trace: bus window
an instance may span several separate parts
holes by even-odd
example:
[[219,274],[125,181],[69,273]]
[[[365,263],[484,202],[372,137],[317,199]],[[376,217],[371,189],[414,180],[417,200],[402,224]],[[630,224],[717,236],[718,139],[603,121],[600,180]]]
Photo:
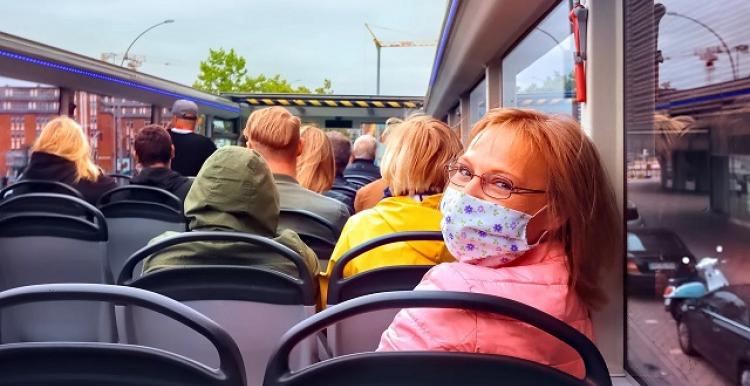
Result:
[[[746,24],[750,16],[750,7],[742,0],[725,0],[717,7],[706,7],[704,2],[693,0],[663,0],[655,2],[625,2],[624,54],[626,162],[627,166],[627,200],[637,207],[643,222],[636,230],[631,224],[631,232],[646,233],[655,228],[665,229],[678,237],[698,261],[704,257],[716,258],[731,287],[750,283],[750,199],[747,186],[750,179],[750,103],[747,98],[735,96],[749,91],[750,60],[747,47],[750,37]],[[662,292],[669,279],[702,280],[686,270],[679,270],[680,262],[667,267],[665,252],[659,260],[642,264],[640,272],[628,271],[627,366],[646,385],[679,384],[746,384],[750,379],[750,368],[729,347],[735,344],[749,344],[750,340],[739,335],[729,340],[723,332],[701,323],[689,313],[665,312]],[[648,293],[635,294],[636,279]]]

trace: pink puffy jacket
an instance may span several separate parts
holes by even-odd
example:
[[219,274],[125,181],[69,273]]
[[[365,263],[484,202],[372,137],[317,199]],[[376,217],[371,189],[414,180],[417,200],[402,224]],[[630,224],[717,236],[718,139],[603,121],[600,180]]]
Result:
[[[403,309],[381,337],[378,351],[439,351],[470,352],[507,355],[534,361],[551,366],[580,378],[585,376],[583,362],[574,350],[555,338],[533,327],[509,318],[454,309],[423,309]],[[524,256],[502,267],[489,267],[458,262],[441,264],[431,269],[415,290],[437,290],[479,293],[508,298],[532,306],[565,322],[593,340],[592,324],[586,307],[568,284],[569,277],[564,249],[558,243],[542,243]]]

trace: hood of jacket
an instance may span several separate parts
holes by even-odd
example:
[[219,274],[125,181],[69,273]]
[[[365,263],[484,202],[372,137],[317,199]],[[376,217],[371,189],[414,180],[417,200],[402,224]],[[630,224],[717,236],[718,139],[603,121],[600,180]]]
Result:
[[29,163],[23,174],[24,178],[29,179],[40,179],[58,181],[66,183],[74,183],[76,176],[76,168],[74,162],[59,156],[53,154],[42,152],[32,152]]
[[[319,273],[319,262],[314,252],[290,229],[277,230],[279,215],[279,197],[270,168],[256,151],[236,146],[227,146],[219,149],[207,159],[194,181],[184,203],[185,213],[190,220],[189,229],[199,231],[236,231],[268,237],[290,248],[301,255],[313,276]],[[246,244],[236,244],[225,242],[202,242],[198,241],[174,246],[149,258],[144,265],[144,273],[170,266],[199,265],[271,265],[284,272],[292,273],[297,271],[289,260],[282,258],[269,258],[258,255],[258,250]],[[176,233],[167,232],[151,240],[150,244]]]
[[[388,233],[397,232],[414,231],[439,230],[439,226],[441,218],[439,207],[442,197],[442,193],[423,197],[422,201],[418,201],[411,197],[402,196],[385,198],[376,205],[372,210],[379,215],[390,229]],[[445,247],[441,243],[412,241],[405,243],[411,248],[428,259],[434,259],[435,256],[441,255],[442,251]]]
[[276,234],[280,209],[278,192],[275,186],[272,174],[266,163],[256,151],[236,146],[227,146],[216,151],[207,159],[196,177],[186,198],[184,206],[186,215],[190,220],[189,229],[194,230],[230,230],[256,234],[272,238]]
[[179,189],[182,185],[186,183],[186,178],[178,173],[168,168],[162,167],[148,167],[143,169],[135,176],[131,178],[131,183],[158,187],[168,191],[173,191]]

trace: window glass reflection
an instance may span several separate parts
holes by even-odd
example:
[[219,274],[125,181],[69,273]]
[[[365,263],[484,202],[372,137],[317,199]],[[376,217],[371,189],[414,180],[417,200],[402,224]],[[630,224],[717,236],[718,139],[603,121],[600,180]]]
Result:
[[503,106],[532,108],[550,113],[565,114],[579,118],[578,105],[574,102],[575,94],[573,70],[574,65],[573,46],[573,37],[568,17],[570,10],[570,2],[562,1],[544,20],[529,32],[502,61],[502,88]]
[[[747,317],[748,287],[750,283],[750,220],[748,191],[750,179],[750,61],[747,55],[750,32],[745,26],[750,17],[750,3],[738,0],[722,1],[720,7],[705,7],[703,2],[692,0],[665,0],[653,2],[625,1],[625,110],[628,222],[627,286],[628,304],[627,364],[633,373],[648,385],[737,385],[744,375],[750,382],[750,370],[743,356],[750,345],[750,330],[742,330]],[[688,296],[684,289],[692,283],[703,289]],[[638,224],[629,220],[635,212],[640,220]],[[641,247],[655,253],[633,252]],[[671,249],[681,250],[680,254],[665,252]]]

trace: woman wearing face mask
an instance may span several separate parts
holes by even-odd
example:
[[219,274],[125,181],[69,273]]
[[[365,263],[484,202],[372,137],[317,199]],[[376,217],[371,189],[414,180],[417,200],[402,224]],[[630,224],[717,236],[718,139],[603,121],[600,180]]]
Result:
[[[595,147],[575,121],[521,109],[496,109],[488,112],[473,128],[469,147],[465,153],[446,167],[450,181],[440,207],[443,216],[441,227],[446,245],[458,262],[438,265],[426,274],[417,290],[439,290],[481,293],[512,299],[537,308],[567,323],[594,340],[590,312],[603,304],[606,300],[599,282],[600,271],[619,255],[620,220],[614,194]],[[400,312],[381,338],[379,351],[405,351],[424,350],[470,352],[513,356],[549,365],[578,377],[584,376],[583,363],[573,349],[544,332],[511,319],[486,316],[472,312],[450,309],[407,309]]]

